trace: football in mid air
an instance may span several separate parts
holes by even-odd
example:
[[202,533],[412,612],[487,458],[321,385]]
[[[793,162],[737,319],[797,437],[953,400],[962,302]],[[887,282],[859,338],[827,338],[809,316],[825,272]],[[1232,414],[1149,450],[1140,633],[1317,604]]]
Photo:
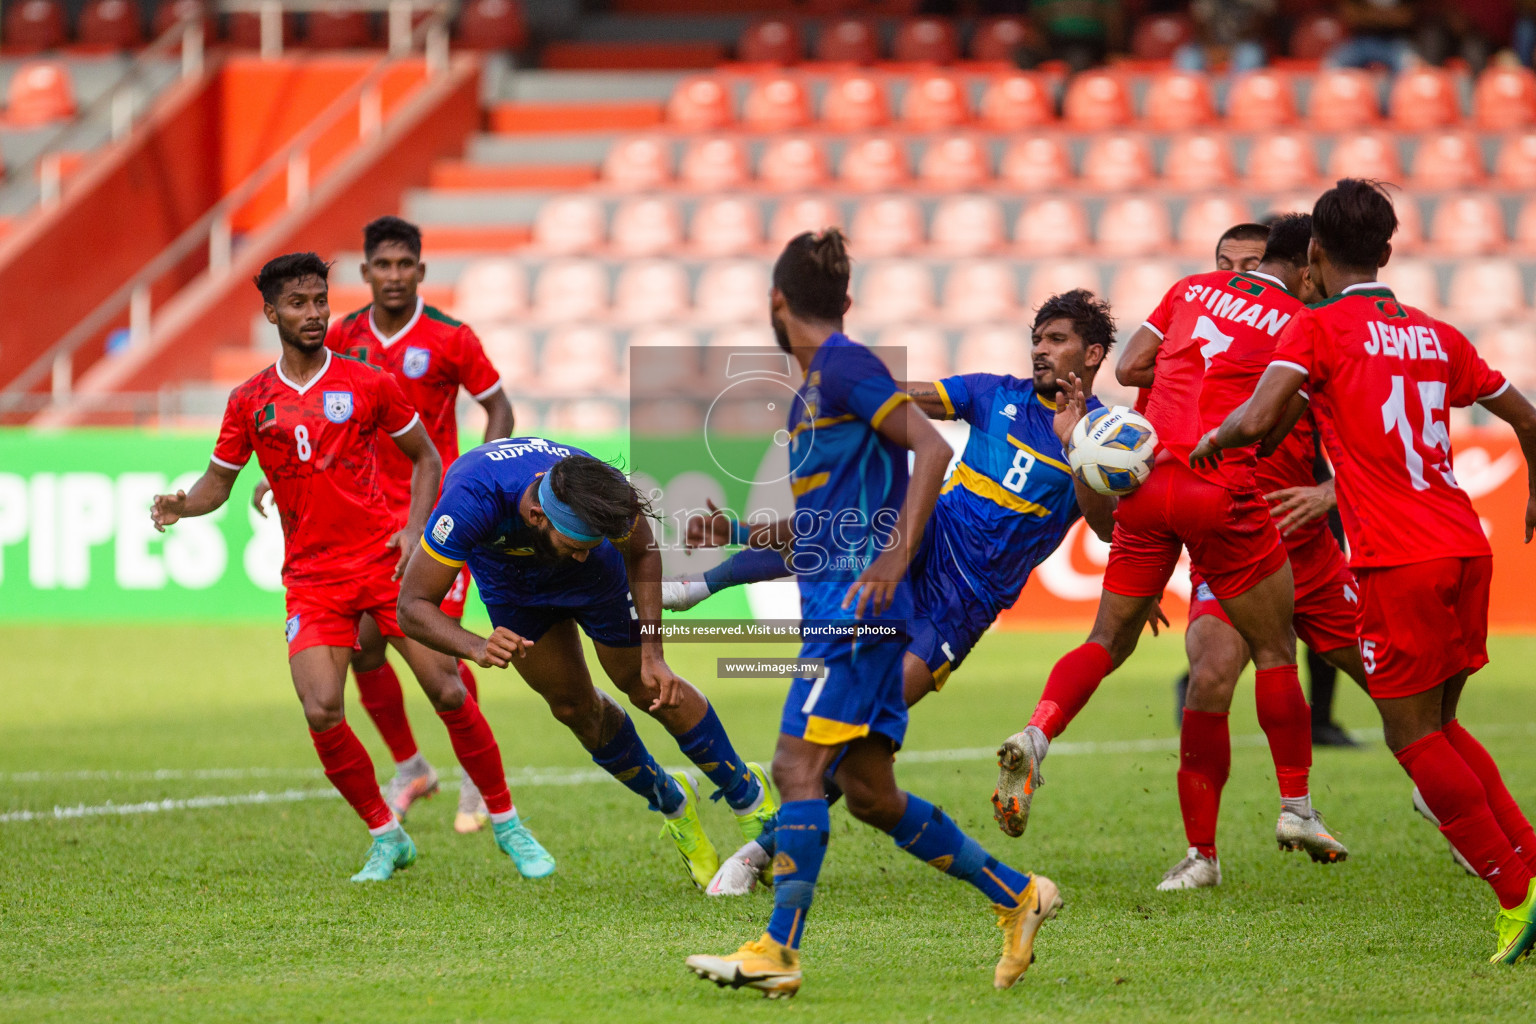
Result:
[[1136,489],[1151,473],[1158,437],[1149,420],[1129,407],[1117,406],[1090,410],[1074,427],[1068,452],[1068,461],[1076,477],[1096,492],[1107,495],[1125,495]]

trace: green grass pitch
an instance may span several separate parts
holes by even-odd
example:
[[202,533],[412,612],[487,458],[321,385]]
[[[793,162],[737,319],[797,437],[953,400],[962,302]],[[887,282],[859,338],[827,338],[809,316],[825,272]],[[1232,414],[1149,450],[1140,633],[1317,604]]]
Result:
[[[451,792],[419,806],[408,824],[422,851],[418,864],[385,886],[357,887],[346,879],[363,861],[367,834],[340,800],[326,798],[274,628],[0,628],[5,700],[0,720],[0,967],[0,1021],[56,1021],[799,1021],[1532,1020],[1536,1015],[1536,966],[1491,967],[1493,900],[1485,885],[1460,873],[1440,836],[1410,810],[1410,783],[1378,740],[1359,751],[1319,751],[1313,797],[1353,852],[1348,864],[1324,867],[1274,849],[1277,797],[1246,685],[1232,714],[1236,748],[1220,834],[1225,884],[1212,891],[1160,895],[1153,886],[1185,850],[1177,809],[1170,683],[1182,660],[1180,637],[1148,638],[1126,669],[1109,680],[1048,762],[1028,835],[1011,841],[994,828],[988,802],[996,772],[985,751],[1024,722],[1052,661],[1080,639],[1064,634],[991,634],[947,687],[916,710],[898,779],[948,810],[998,857],[1058,880],[1067,906],[1041,933],[1037,963],[1011,992],[990,988],[1000,937],[979,894],[896,851],[889,840],[833,810],[834,839],[807,934],[803,993],[787,1005],[701,983],[682,968],[687,953],[728,951],[762,930],[771,896],[711,901],[691,889],[654,816],[610,779],[568,780],[592,764],[513,674],[481,672],[484,706],[498,734],[520,810],[561,864],[552,880],[522,881],[486,835],[455,836]],[[1494,751],[1518,800],[1536,811],[1536,692],[1530,685],[1536,638],[1496,639],[1493,664],[1470,685],[1462,718]],[[715,657],[741,651],[685,644],[670,649],[673,665],[706,688],[743,754],[766,760],[772,749],[782,685],[715,679]],[[418,691],[407,698],[424,750],[445,773],[455,770],[445,734]],[[192,801],[160,812],[55,818],[54,808]],[[1377,725],[1373,710],[1352,686],[1340,692],[1339,717],[1356,729]],[[709,804],[704,819],[722,853],[739,844],[725,806]],[[351,719],[383,772],[388,754],[355,704]],[[682,760],[654,722],[639,727],[664,765]],[[202,800],[291,790],[304,799],[253,805]]]

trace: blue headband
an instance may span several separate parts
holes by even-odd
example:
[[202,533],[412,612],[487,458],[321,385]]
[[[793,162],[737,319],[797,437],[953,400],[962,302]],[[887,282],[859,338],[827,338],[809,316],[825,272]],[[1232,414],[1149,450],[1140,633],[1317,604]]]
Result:
[[592,527],[583,520],[571,507],[556,496],[551,483],[551,475],[547,471],[541,478],[539,489],[539,503],[544,513],[557,531],[574,541],[586,543],[603,539],[601,534],[593,532]]

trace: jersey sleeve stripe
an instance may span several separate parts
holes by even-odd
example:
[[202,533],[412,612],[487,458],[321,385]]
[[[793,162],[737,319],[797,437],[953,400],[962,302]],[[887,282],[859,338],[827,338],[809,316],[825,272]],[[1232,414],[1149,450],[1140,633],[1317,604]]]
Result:
[[421,537],[420,546],[433,558],[441,563],[451,567],[460,568],[466,564],[463,560],[457,560],[449,558],[441,554],[432,548],[425,537]]
[[233,463],[220,458],[216,455],[210,455],[210,461],[224,468],[237,472],[243,469],[245,463]]
[[888,415],[903,403],[910,401],[910,396],[902,392],[895,392],[875,411],[870,420],[870,427],[877,429]]
[[470,396],[477,402],[483,401],[502,389],[503,385],[499,377],[492,385],[480,393]]
[[1164,339],[1164,332],[1149,322],[1145,321],[1141,325],[1156,335],[1160,339]]
[[1271,361],[1269,366],[1279,366],[1293,369],[1301,373],[1305,376],[1309,376],[1309,372],[1308,368],[1300,364],[1286,360],[1277,359]]
[[952,417],[956,416],[956,411],[953,402],[946,389],[942,381],[935,381],[936,391],[942,402],[947,416]]
[[1511,387],[1511,383],[1507,379],[1502,385],[1490,394],[1478,397],[1477,401],[1481,402],[1490,400],[1500,396]]
[[413,413],[411,420],[401,428],[395,431],[388,432],[389,436],[393,438],[401,436],[421,421],[418,413]]

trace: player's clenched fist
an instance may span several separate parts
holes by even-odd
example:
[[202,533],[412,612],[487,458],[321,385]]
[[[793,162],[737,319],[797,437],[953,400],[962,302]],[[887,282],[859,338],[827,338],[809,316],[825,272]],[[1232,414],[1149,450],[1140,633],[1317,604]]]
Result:
[[692,515],[687,519],[685,545],[690,548],[699,547],[714,547],[723,545],[731,541],[731,520],[727,515],[721,512],[712,500],[707,499],[708,516]]
[[498,626],[494,629],[489,637],[485,639],[473,656],[473,660],[480,666],[486,668],[507,668],[513,657],[525,657],[528,649],[533,646],[533,641],[528,640],[506,628]]
[[157,531],[164,533],[166,527],[175,523],[184,515],[186,504],[186,491],[179,490],[174,494],[155,495],[151,509],[151,517]]

